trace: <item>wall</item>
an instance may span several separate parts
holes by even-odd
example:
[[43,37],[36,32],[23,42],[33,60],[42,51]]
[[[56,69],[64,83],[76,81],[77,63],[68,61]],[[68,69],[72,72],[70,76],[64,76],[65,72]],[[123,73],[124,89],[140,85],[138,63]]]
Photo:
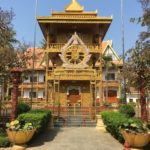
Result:
[[130,101],[131,98],[135,104],[136,102],[140,97],[141,96],[137,93],[131,93],[133,94],[127,93],[127,103],[131,102]]

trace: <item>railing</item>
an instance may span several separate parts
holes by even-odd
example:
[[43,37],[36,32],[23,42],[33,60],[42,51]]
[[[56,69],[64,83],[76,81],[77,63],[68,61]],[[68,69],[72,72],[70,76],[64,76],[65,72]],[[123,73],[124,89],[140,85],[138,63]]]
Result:
[[[33,84],[34,89],[35,88],[45,88],[45,83],[35,82]],[[31,84],[33,83],[21,83],[23,84],[19,85],[19,88],[31,88]]]
[[118,87],[120,84],[119,80],[108,80],[106,81],[107,80],[103,81],[103,86],[105,87],[107,86],[112,87],[110,86],[114,87]]
[[67,116],[65,117],[70,116],[80,115],[83,116],[89,116],[93,115],[94,111],[94,108],[92,107],[86,107],[72,106],[64,107],[66,106],[59,106],[61,107],[57,106],[53,106],[55,107],[51,106],[47,108],[51,109],[49,110],[53,110],[52,111],[54,115],[58,115],[59,114],[61,116]]
[[95,71],[96,70],[90,69],[78,69],[80,70],[73,69],[75,70],[71,69],[56,69],[52,72],[53,71],[48,71],[48,78],[59,78],[61,81],[62,79],[67,80],[75,79],[82,80],[92,80],[97,79],[99,78],[100,80],[100,74]]
[[[49,45],[48,51],[51,52],[60,52],[62,47],[67,43],[52,43],[50,44]],[[96,44],[91,44],[87,43],[85,44],[87,48],[88,48],[91,53],[101,53],[101,46],[100,46]]]

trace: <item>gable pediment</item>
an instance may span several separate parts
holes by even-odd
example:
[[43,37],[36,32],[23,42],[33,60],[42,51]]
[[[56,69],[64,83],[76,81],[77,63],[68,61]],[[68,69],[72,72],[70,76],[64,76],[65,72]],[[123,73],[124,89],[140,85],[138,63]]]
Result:
[[107,46],[104,51],[103,54],[103,55],[107,56],[111,56],[113,61],[119,61],[120,59],[114,50],[110,45],[107,45]]

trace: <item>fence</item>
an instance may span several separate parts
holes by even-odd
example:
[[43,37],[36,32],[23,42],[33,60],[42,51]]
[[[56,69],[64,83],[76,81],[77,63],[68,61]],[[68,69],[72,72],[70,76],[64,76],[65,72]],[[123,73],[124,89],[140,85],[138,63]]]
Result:
[[11,101],[3,101],[5,102],[1,102],[0,107],[0,128],[5,128],[5,124],[10,121],[11,106]]

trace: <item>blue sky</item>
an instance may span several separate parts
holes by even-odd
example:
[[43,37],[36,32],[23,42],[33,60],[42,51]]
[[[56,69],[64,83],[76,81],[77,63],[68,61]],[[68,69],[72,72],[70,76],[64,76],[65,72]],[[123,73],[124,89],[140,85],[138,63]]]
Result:
[[[2,9],[8,9],[12,8],[15,14],[15,17],[13,21],[14,29],[16,30],[17,34],[17,39],[21,41],[23,40],[27,42],[33,43],[34,27],[35,0],[0,0],[0,7],[2,7]],[[113,40],[113,44],[114,48],[119,55],[123,54],[122,53],[121,31],[121,27],[120,2],[122,0],[78,0],[78,1],[85,9],[85,11],[93,11],[98,10],[100,16],[113,16],[113,22],[110,27],[105,37],[105,40]],[[133,17],[138,17],[142,15],[142,11],[140,3],[136,0],[124,0],[124,12],[125,34],[125,50],[127,50],[132,47],[134,46],[134,44],[138,37],[140,31],[143,30],[139,25],[132,23],[129,22],[130,18]],[[40,16],[49,16],[51,11],[52,10],[59,11],[63,11],[65,7],[69,4],[71,0],[38,0],[38,8],[37,15]],[[37,34],[36,47],[38,46],[43,37],[38,25],[37,24]]]

